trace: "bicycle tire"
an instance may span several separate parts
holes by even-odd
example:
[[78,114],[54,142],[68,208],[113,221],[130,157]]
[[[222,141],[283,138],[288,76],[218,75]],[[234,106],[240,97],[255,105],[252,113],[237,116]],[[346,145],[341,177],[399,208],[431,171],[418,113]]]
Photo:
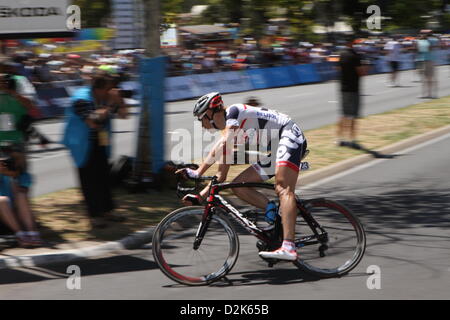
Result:
[[[201,245],[198,250],[194,250],[193,245],[197,230],[204,213],[205,208],[200,206],[192,206],[178,209],[167,215],[160,223],[155,230],[152,242],[152,250],[155,261],[163,273],[172,280],[179,283],[191,286],[196,286],[207,285],[219,280],[227,274],[234,266],[237,260],[239,252],[239,241],[238,236],[234,228],[229,219],[219,212],[215,212],[211,217],[211,221]],[[196,257],[202,258],[205,249],[214,246],[208,259],[195,263]],[[211,255],[215,255],[225,253],[225,258],[213,259]],[[201,268],[206,270],[206,266],[215,264],[210,270],[204,271],[193,271]],[[228,247],[226,251],[222,248],[216,248],[222,244]],[[180,247],[186,245],[184,249]],[[194,270],[190,271],[191,266]],[[189,262],[187,258],[191,259]]]
[[[364,256],[366,245],[366,236],[363,226],[359,220],[348,208],[337,202],[325,199],[313,199],[305,202],[298,207],[305,211],[313,216],[314,220],[326,230],[327,234],[329,233],[326,254],[322,255],[323,254],[319,249],[321,244],[306,246],[299,249],[299,259],[294,264],[300,269],[310,274],[323,278],[328,278],[344,276],[356,267]],[[310,235],[312,229],[304,222],[302,218],[298,218],[296,228],[296,237],[300,225],[304,225],[301,232],[309,228]],[[349,245],[354,246],[353,252],[348,254],[349,258],[343,249],[345,247],[344,240],[348,240]],[[333,267],[325,267],[329,262],[323,263],[324,257],[329,257],[330,263]],[[348,232],[344,236],[337,232]],[[335,263],[333,259],[337,261],[344,261],[344,263]],[[339,218],[342,225],[336,224]],[[330,237],[334,242],[330,243]],[[316,256],[314,256],[314,250],[316,250]],[[330,248],[332,253],[334,255],[330,255]],[[352,241],[351,237],[355,237]]]

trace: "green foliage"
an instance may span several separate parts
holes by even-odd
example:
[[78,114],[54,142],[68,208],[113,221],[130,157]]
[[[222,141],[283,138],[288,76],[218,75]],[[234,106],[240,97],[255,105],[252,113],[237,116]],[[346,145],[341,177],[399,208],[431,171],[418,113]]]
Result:
[[[369,16],[366,12],[368,6],[374,4],[379,5],[383,16],[388,16],[392,19],[382,21],[383,31],[398,28],[420,29],[426,27],[427,19],[423,16],[432,16],[434,10],[442,11],[447,0],[430,0],[426,1],[420,0],[364,0],[161,0],[161,10],[164,23],[176,23],[178,14],[190,12],[193,5],[210,5],[200,18],[192,22],[198,24],[227,23],[240,23],[245,32],[259,38],[264,34],[265,26],[270,18],[286,18],[293,37],[300,40],[315,37],[311,30],[316,23],[331,26],[336,22],[344,20],[350,24],[355,31],[365,27],[364,19]],[[74,0],[74,4],[80,5],[82,11],[83,27],[99,27],[111,13],[111,0]],[[438,17],[444,29],[450,29],[450,15],[444,13]]]
[[84,28],[89,28],[100,27],[104,26],[105,21],[110,17],[111,13],[111,5],[110,0],[76,0],[72,3],[79,6],[81,10],[82,26]]

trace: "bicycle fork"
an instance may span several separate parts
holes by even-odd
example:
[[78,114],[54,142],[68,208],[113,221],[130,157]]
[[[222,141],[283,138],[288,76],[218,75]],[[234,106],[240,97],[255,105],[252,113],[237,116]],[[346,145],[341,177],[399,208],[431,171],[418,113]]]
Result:
[[202,220],[199,225],[195,238],[193,245],[193,250],[198,250],[202,242],[210,223],[212,218],[212,212],[213,208],[209,205],[205,208],[205,212],[203,216]]

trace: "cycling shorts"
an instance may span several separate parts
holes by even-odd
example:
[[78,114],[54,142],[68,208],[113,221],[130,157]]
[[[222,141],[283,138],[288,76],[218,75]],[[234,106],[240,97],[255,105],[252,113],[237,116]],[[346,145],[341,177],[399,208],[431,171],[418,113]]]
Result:
[[276,153],[271,152],[269,157],[266,159],[261,159],[256,163],[251,166],[257,171],[263,181],[267,180],[275,176],[276,167],[288,167],[297,172],[300,170],[300,164],[305,154],[307,147],[307,141],[298,125],[291,120],[286,125],[281,128],[279,138],[278,144],[274,145],[272,149],[276,149]]

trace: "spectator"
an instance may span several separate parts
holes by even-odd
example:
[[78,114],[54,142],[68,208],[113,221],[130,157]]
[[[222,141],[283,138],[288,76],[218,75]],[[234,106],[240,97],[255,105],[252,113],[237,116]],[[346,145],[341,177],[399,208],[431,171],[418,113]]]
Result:
[[42,83],[50,82],[54,80],[54,78],[51,72],[51,70],[48,64],[47,64],[49,56],[50,55],[41,55],[40,59],[38,60],[34,69],[33,80],[33,82],[37,82]]
[[428,97],[433,99],[437,98],[438,94],[438,78],[436,75],[437,70],[434,65],[438,62],[437,50],[440,49],[440,41],[438,37],[432,34],[428,35],[428,40],[430,44],[430,62],[428,67],[429,71],[426,78],[428,85]]
[[[361,57],[353,48],[353,40],[348,40],[345,48],[341,51],[339,62],[340,76],[342,116],[338,123],[337,140],[338,146],[344,146],[357,147],[356,138],[356,120],[359,116],[360,108],[360,77],[366,74],[365,66],[363,66]],[[349,141],[345,139],[349,137]]]
[[391,69],[390,85],[394,87],[399,86],[398,73],[400,65],[400,62],[401,44],[395,39],[392,40],[387,42],[384,48],[384,49],[387,53],[386,58],[390,65]]
[[420,57],[422,61],[422,73],[423,77],[422,82],[422,94],[421,98],[434,98],[433,92],[436,88],[435,72],[434,63],[434,51],[438,45],[438,40],[431,36],[428,30],[425,30],[421,32],[420,38],[417,42],[417,50]]
[[92,80],[91,87],[79,89],[73,96],[73,105],[68,111],[63,142],[70,150],[78,170],[83,195],[87,206],[87,210],[94,228],[101,228],[106,227],[108,221],[124,221],[123,217],[113,213],[114,205],[111,192],[108,160],[111,146],[111,117],[116,110],[122,118],[126,116],[125,107],[118,99],[117,95],[111,92],[113,81],[107,75],[96,75]]
[[427,40],[425,40],[423,35],[420,35],[416,41],[415,43],[414,50],[415,57],[414,61],[415,63],[416,73],[415,78],[418,79],[413,82],[423,82],[424,80],[424,66],[425,62],[426,52],[429,48],[429,44]]
[[5,224],[15,233],[20,247],[38,247],[42,245],[40,234],[37,230],[36,222],[31,210],[27,193],[31,182],[30,176],[25,169],[25,157],[20,148],[16,150],[7,143],[3,142],[1,147],[3,156],[0,165],[0,215]]
[[[2,108],[2,112],[0,116],[0,148],[3,153],[3,161],[0,165],[0,194],[2,201],[1,207],[2,211],[2,216],[5,221],[14,232],[27,232],[24,234],[17,234],[24,245],[28,240],[28,245],[41,245],[39,233],[37,230],[35,221],[29,205],[28,194],[28,189],[31,184],[31,177],[26,170],[26,161],[24,151],[24,134],[20,129],[20,123],[27,114],[27,106],[30,102],[27,98],[20,96],[15,90],[15,80],[9,75],[4,75],[0,77],[0,104]],[[12,215],[12,210],[8,210],[6,206],[9,202],[6,200],[14,200],[16,216]],[[20,231],[16,228],[20,225]],[[14,218],[16,222],[14,225]]]
[[24,77],[16,74],[17,69],[15,65],[8,62],[4,62],[0,64],[0,72],[6,72],[5,78],[9,83],[7,85],[9,90],[8,91],[9,95],[15,98],[28,113],[20,116],[20,120],[16,124],[16,128],[23,134],[24,141],[28,141],[30,138],[39,140],[41,145],[44,146],[48,144],[50,140],[33,127],[32,124],[34,120],[40,117],[40,112],[34,103],[36,96],[36,91],[30,82]]

